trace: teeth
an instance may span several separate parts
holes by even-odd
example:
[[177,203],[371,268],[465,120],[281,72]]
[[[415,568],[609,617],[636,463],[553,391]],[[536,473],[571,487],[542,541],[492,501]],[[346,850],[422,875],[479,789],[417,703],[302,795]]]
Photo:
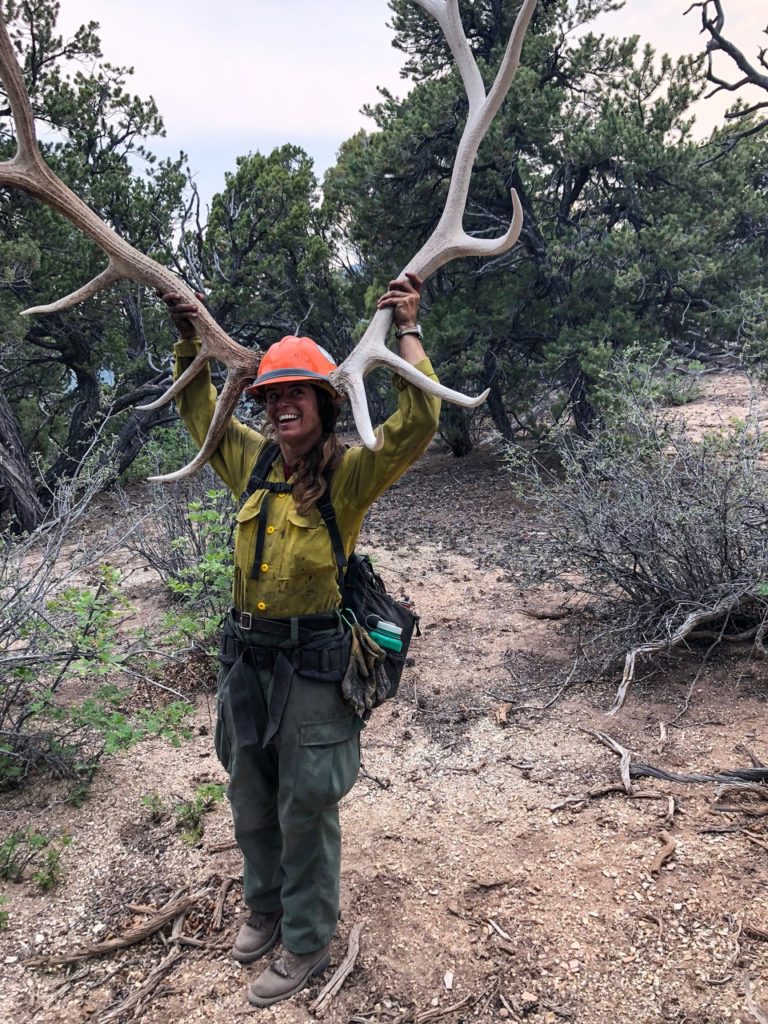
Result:
[[278,421],[280,423],[293,421],[299,419],[299,416],[294,414],[283,414],[278,417]]

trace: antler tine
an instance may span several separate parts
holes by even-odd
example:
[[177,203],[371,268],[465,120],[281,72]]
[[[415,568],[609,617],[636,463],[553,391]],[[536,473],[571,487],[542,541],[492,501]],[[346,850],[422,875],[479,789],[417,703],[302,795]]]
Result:
[[[245,385],[252,375],[246,376],[236,368],[228,373],[226,381],[218,398],[214,414],[206,439],[194,459],[180,470],[164,475],[150,476],[149,480],[159,482],[176,482],[200,470],[215,452],[221,438],[225,432],[241,396]],[[157,407],[158,402],[144,408],[150,409]],[[182,379],[183,375],[174,383],[174,388]],[[160,402],[167,401],[167,393]]]
[[513,216],[510,228],[501,238],[494,240],[472,238],[463,230],[462,223],[474,160],[480,144],[504,98],[518,67],[524,36],[538,0],[524,0],[514,24],[501,65],[487,96],[477,66],[462,27],[457,0],[414,0],[435,17],[442,29],[458,67],[467,92],[469,107],[468,118],[458,146],[445,206],[435,231],[412,261],[416,264],[426,264],[429,275],[452,259],[466,255],[488,256],[501,254],[515,243],[522,227],[522,211],[515,191],[511,190]]
[[[512,217],[507,233],[496,239],[474,238],[463,230],[463,216],[468,194],[472,168],[478,148],[503,100],[518,67],[524,37],[538,0],[524,0],[518,14],[499,70],[487,95],[479,70],[463,30],[457,0],[414,0],[435,19],[442,29],[459,70],[469,101],[468,118],[458,146],[444,209],[435,230],[401,273],[415,272],[424,280],[453,259],[469,255],[483,257],[500,255],[512,247],[518,239],[523,223],[522,205],[515,190],[511,189]],[[330,377],[335,387],[349,395],[357,428],[366,446],[375,450],[383,441],[373,430],[362,381],[364,376],[377,366],[387,365],[425,391],[465,408],[476,407],[484,401],[490,391],[473,398],[439,385],[403,361],[385,345],[392,318],[392,310],[382,310],[375,314],[358,345]]]
[[347,395],[358,432],[363,443],[371,450],[379,450],[384,438],[372,427],[363,380],[364,376],[378,366],[387,366],[395,370],[402,377],[426,392],[463,407],[476,407],[483,403],[489,394],[489,389],[475,397],[466,396],[433,380],[422,373],[387,347],[385,341],[392,319],[392,311],[388,309],[377,311],[365,334],[354,350],[330,376],[331,383],[339,392]]
[[[36,140],[33,112],[3,16],[0,12],[0,76],[7,92],[16,128],[17,152],[11,159],[0,162],[0,187],[21,189],[59,212],[101,248],[109,258],[106,269],[81,288],[57,301],[25,310],[25,314],[56,312],[82,302],[119,280],[130,279],[163,293],[176,290],[189,302],[195,302],[194,292],[170,271],[125,242],[64,184],[48,167],[41,156]],[[229,366],[231,372],[202,448],[194,460],[178,472],[157,479],[178,479],[197,471],[217,448],[245,383],[256,376],[260,355],[258,351],[246,349],[228,336],[204,308],[200,306],[197,319],[201,348],[193,363],[157,402],[138,408],[153,409],[170,402],[211,359],[219,360]]]
[[457,0],[414,0],[418,4],[437,21],[441,28],[455,60],[463,82],[471,110],[485,100],[485,87],[470,46],[463,30]]
[[6,90],[16,128],[17,142],[17,153],[12,162],[20,164],[42,163],[37,146],[32,108],[20,68],[14,54],[13,47],[9,38],[2,13],[0,10],[0,63],[2,81]]
[[84,286],[72,293],[52,303],[31,307],[21,311],[21,315],[26,316],[51,313],[60,311],[78,304],[88,299],[117,281],[121,279],[121,275],[111,260],[107,268]]

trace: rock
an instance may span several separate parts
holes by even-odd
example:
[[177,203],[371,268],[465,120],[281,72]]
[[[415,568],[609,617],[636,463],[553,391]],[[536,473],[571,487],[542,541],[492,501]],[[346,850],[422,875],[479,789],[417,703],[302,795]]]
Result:
[[520,1007],[523,1013],[526,1014],[532,1012],[538,1005],[539,1000],[537,995],[529,991],[524,991],[519,998]]

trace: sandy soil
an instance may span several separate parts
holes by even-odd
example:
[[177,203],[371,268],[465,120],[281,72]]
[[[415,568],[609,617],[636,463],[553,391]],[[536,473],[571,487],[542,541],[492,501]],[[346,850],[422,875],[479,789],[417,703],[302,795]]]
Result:
[[[462,1021],[721,1024],[753,1021],[743,993],[747,978],[768,1004],[768,819],[714,810],[715,785],[638,780],[632,798],[621,791],[570,803],[596,785],[619,783],[619,758],[587,730],[606,732],[634,752],[633,759],[680,773],[716,771],[768,760],[766,667],[738,649],[712,657],[700,674],[701,650],[648,665],[621,713],[606,719],[618,679],[598,677],[583,659],[572,672],[584,614],[552,590],[523,591],[517,569],[537,542],[536,526],[513,501],[496,456],[484,450],[459,463],[436,447],[371,513],[361,548],[373,552],[391,588],[415,598],[424,630],[397,698],[378,711],[363,735],[364,773],[342,806],[345,845],[340,926],[331,966],[342,962],[351,926],[363,922],[361,955],[325,1018],[357,1022]],[[212,695],[196,704],[194,737],[176,750],[163,740],[149,741],[105,762],[84,805],[75,810],[52,785],[4,798],[0,811],[0,833],[31,824],[73,837],[62,857],[64,879],[52,895],[42,896],[30,882],[1,886],[9,900],[9,927],[0,933],[0,994],[7,1019],[22,1022],[225,1022],[249,1014],[244,989],[260,967],[240,968],[227,954],[242,913],[238,880],[228,889],[220,931],[211,924],[221,883],[240,872],[225,802],[206,814],[204,839],[194,848],[183,843],[170,815],[154,822],[141,796],[161,793],[167,805],[190,797],[201,783],[225,781],[212,750]],[[29,968],[25,958],[60,954],[122,933],[178,894],[199,894],[181,927],[202,946],[173,944],[170,926],[128,949],[61,968]],[[311,1020],[310,1006],[330,973],[292,1000],[257,1015],[283,1024]],[[117,1011],[165,959],[168,972],[137,1007]],[[161,602],[156,587],[134,581],[133,601]],[[657,871],[653,862],[669,836],[675,851]],[[743,409],[744,386],[735,387],[730,405]],[[711,393],[699,402],[701,415],[711,415]]]

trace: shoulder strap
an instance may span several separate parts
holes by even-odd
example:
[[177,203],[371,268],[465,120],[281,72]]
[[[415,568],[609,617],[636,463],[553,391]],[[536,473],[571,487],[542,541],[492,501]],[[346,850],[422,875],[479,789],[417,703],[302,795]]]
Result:
[[345,570],[347,566],[347,561],[340,532],[337,521],[334,507],[330,498],[332,471],[325,470],[326,490],[316,503],[318,509],[324,521],[329,534],[337,567],[338,583],[340,593],[344,604],[344,590]]
[[[347,563],[342,540],[330,494],[332,477],[332,471],[325,471],[326,490],[316,504],[328,531],[337,567],[338,584],[343,602],[344,588],[344,575]],[[240,503],[244,503],[257,489],[265,489],[271,492],[291,493],[294,485],[275,483],[266,479],[279,450],[279,445],[273,442],[268,442],[261,451],[242,496]],[[262,513],[259,517],[254,565],[251,575],[257,578],[263,549],[267,502],[262,504]]]
[[291,493],[292,485],[285,483],[275,483],[267,480],[272,465],[279,452],[279,445],[275,442],[267,442],[261,451],[241,498],[241,505],[257,490],[264,489],[274,492]]
[[274,442],[268,442],[261,451],[241,498],[241,507],[255,491],[262,489],[267,491],[259,512],[254,560],[251,572],[251,579],[260,579],[261,567],[268,513],[268,498],[269,492],[285,493],[291,493],[293,489],[293,484],[272,482],[267,479],[273,463],[279,451],[279,445]]

